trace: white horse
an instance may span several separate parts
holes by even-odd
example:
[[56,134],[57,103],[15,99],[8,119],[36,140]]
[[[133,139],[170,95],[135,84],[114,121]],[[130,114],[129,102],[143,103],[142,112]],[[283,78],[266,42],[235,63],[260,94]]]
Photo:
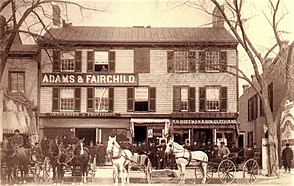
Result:
[[206,181],[207,165],[208,161],[208,157],[206,153],[202,151],[190,151],[186,149],[182,146],[175,142],[171,141],[169,141],[166,147],[165,153],[169,154],[172,153],[176,156],[175,157],[176,162],[180,175],[180,183],[184,183],[185,181],[185,167],[191,162],[196,163],[196,167],[197,165],[201,165],[201,171],[203,176],[202,179],[202,183],[205,183]]
[[[131,166],[132,152],[129,150],[125,149],[121,149],[119,144],[118,144],[116,140],[116,136],[114,137],[109,136],[109,138],[107,148],[106,150],[108,154],[110,154],[112,161],[115,173],[115,183],[118,183],[119,172],[121,175],[121,182],[124,183],[129,183],[129,175]],[[126,173],[126,177],[125,175],[124,173]]]

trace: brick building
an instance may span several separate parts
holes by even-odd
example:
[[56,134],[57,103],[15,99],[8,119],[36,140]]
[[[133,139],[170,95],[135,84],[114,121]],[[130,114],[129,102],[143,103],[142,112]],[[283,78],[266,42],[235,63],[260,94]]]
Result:
[[85,137],[86,141],[93,140],[105,143],[111,133],[115,133],[119,140],[128,140],[133,142],[146,141],[150,143],[171,133],[176,141],[182,143],[187,139],[197,142],[216,142],[218,138],[227,138],[228,145],[236,139],[237,117],[238,82],[235,76],[229,75],[226,71],[231,70],[228,65],[237,66],[237,41],[223,26],[222,22],[211,27],[203,28],[165,28],[139,27],[110,27],[76,26],[69,24],[50,29],[44,36],[49,38],[38,41],[41,51],[40,85],[39,89],[40,99],[39,105],[40,111],[40,134],[52,137],[56,135],[69,135],[73,130],[79,138]]

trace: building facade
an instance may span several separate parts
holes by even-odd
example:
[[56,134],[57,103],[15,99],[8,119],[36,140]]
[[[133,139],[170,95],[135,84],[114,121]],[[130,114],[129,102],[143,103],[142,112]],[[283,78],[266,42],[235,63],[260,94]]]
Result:
[[236,137],[238,109],[237,110],[238,88],[238,82],[236,77],[226,72],[233,70],[228,66],[237,66],[237,41],[225,28],[218,25],[213,27],[201,28],[163,28],[141,27],[98,27],[76,26],[67,23],[61,27],[49,29],[49,33],[43,35],[49,39],[38,40],[41,51],[40,85],[39,89],[40,127],[41,134],[51,137],[58,135],[69,135],[73,132],[80,138],[85,138],[86,142],[93,140],[103,144],[107,141],[110,134],[116,134],[119,141],[142,142],[155,142],[159,139],[171,136],[177,141],[181,143],[188,139],[192,142],[214,142],[226,138],[229,146]]

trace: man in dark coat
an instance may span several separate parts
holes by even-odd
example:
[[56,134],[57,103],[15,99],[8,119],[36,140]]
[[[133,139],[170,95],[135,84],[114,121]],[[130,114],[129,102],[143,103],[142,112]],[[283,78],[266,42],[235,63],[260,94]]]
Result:
[[11,140],[12,144],[16,147],[22,147],[24,144],[24,140],[22,136],[21,137],[20,132],[17,128],[14,133],[15,133],[14,136],[12,136]]
[[49,140],[47,136],[43,136],[45,137],[41,140],[41,149],[44,156],[49,157],[50,156],[49,151],[50,140]]
[[282,159],[285,171],[285,172],[289,171],[289,173],[290,173],[293,157],[293,152],[291,148],[290,149],[288,142],[286,145],[286,148],[283,149],[282,154]]
[[90,158],[90,163],[93,163],[94,159],[94,157],[95,159],[98,153],[97,150],[97,147],[95,146],[93,141],[91,139],[90,144],[90,146],[88,147]]

